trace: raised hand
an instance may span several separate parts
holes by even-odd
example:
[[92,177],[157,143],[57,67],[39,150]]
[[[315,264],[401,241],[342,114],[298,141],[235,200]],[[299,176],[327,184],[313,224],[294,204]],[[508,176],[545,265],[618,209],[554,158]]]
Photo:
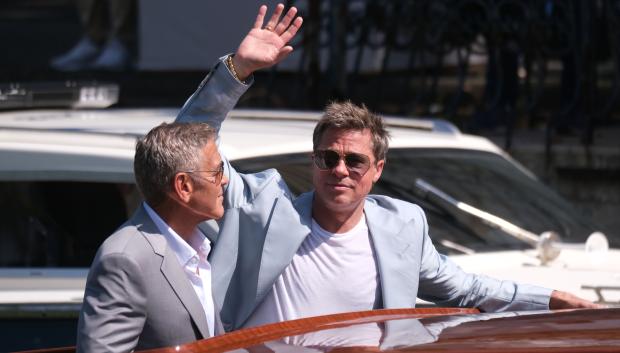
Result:
[[280,18],[284,9],[284,4],[278,4],[274,12],[268,22],[263,26],[264,19],[268,8],[263,4],[260,8],[254,24],[250,31],[242,41],[233,58],[233,64],[239,79],[244,80],[255,71],[264,68],[270,67],[281,61],[294,50],[288,43],[295,35],[301,26],[303,21],[302,17],[296,17],[297,11],[296,7],[291,7],[287,12],[284,17]]

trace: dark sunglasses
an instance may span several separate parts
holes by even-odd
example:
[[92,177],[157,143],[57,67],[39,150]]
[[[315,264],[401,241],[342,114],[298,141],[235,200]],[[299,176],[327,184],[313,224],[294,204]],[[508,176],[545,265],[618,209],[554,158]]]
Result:
[[354,173],[362,176],[370,169],[370,161],[369,157],[363,154],[355,153],[347,153],[343,155],[333,150],[316,150],[313,154],[313,159],[316,166],[322,170],[330,170],[336,167],[339,163],[341,159],[344,160],[346,168],[350,173]]
[[212,177],[216,179],[212,182],[215,184],[220,184],[223,176],[224,170],[224,162],[222,161],[219,166],[218,169],[214,170],[197,170],[183,171],[181,172],[190,173],[213,173]]

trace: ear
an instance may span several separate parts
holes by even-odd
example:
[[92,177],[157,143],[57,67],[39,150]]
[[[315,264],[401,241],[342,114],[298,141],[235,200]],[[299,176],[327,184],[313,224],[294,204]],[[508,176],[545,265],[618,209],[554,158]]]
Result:
[[385,162],[386,161],[382,159],[377,162],[375,167],[376,171],[377,171],[373,177],[373,183],[376,183],[379,179],[382,173],[384,166]]
[[193,192],[193,182],[190,176],[186,173],[181,172],[176,174],[175,175],[173,181],[173,192],[176,197],[181,201],[185,203],[188,203],[190,199]]

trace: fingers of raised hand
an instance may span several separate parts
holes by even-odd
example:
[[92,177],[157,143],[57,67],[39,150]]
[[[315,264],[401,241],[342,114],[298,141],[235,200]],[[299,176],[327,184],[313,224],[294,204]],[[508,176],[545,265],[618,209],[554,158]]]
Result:
[[261,36],[260,32],[267,31],[273,32],[280,37],[283,43],[288,43],[298,31],[303,21],[301,17],[296,17],[297,13],[297,9],[293,7],[290,8],[282,18],[282,16],[284,9],[284,5],[280,3],[276,7],[273,13],[265,25],[263,25],[267,11],[267,7],[263,4],[260,8],[253,27],[253,30],[258,30],[254,33]]
[[290,46],[284,46],[279,52],[275,60],[275,63],[279,63],[280,62],[290,54],[293,50],[294,49]]
[[284,43],[287,43],[293,38],[300,28],[303,22],[303,21],[302,17],[299,17],[295,18],[291,25],[281,34],[281,38]]
[[280,22],[278,23],[274,29],[274,32],[279,35],[280,35],[285,32],[285,31],[289,26],[295,17],[297,13],[297,9],[295,7],[291,7],[287,12]]
[[259,11],[256,18],[255,22],[253,26],[253,29],[260,29],[262,26],[267,9],[267,7],[266,5],[262,5],[261,7],[260,5]]
[[264,28],[271,31],[274,31],[282,14],[284,8],[283,4],[279,3],[276,7],[272,15],[267,23]]

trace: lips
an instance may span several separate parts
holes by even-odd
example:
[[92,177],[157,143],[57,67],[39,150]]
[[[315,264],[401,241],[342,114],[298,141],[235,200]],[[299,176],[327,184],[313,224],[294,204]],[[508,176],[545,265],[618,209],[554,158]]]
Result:
[[326,185],[330,188],[337,189],[350,189],[353,187],[345,184],[339,184],[341,183],[333,184],[329,183]]

